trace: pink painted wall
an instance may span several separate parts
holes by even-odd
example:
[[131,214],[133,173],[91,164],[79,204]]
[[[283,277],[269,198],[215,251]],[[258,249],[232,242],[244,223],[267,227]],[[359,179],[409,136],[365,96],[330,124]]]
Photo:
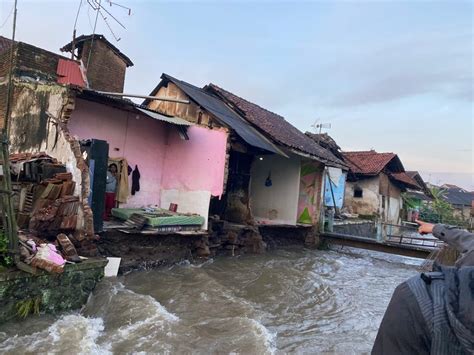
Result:
[[[77,98],[76,105],[68,125],[72,134],[77,136],[81,139],[87,139],[92,138],[106,140],[109,144],[109,157],[125,157],[133,170],[137,164],[141,175],[140,184],[141,189],[134,196],[130,195],[127,203],[121,206],[137,207],[160,204],[160,194],[165,154],[167,148],[166,141],[169,132],[176,132],[174,128],[165,123],[151,119],[146,116],[124,111],[107,106],[83,100]],[[131,188],[131,174],[129,178],[130,192]]]
[[223,191],[227,141],[228,134],[225,130],[219,129],[209,129],[197,126],[191,126],[188,130],[189,140],[184,140],[180,138],[178,133],[175,129],[170,131],[168,148],[165,156],[162,181],[162,189],[174,189],[192,191],[210,191],[212,196],[221,196]]

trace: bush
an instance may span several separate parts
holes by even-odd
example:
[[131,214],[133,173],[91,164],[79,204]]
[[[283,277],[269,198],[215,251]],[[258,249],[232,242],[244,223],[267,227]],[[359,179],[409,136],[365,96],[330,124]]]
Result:
[[13,260],[9,253],[8,249],[9,245],[9,242],[2,230],[0,233],[0,268],[3,268],[11,266],[13,264]]

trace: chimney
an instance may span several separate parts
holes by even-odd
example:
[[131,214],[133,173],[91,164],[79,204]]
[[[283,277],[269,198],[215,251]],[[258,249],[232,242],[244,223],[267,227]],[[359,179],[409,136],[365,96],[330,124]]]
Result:
[[100,91],[115,92],[123,93],[125,79],[125,75],[127,67],[133,66],[133,62],[116,47],[109,42],[103,35],[97,34],[93,35],[82,35],[76,38],[73,45],[72,41],[59,50],[71,53],[75,49],[73,55],[75,59],[81,60],[87,70],[87,76],[89,88]]

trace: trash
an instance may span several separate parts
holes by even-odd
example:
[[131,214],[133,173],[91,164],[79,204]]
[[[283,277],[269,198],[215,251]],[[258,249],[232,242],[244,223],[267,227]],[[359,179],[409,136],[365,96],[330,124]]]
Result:
[[107,277],[113,277],[117,276],[119,269],[120,264],[121,262],[121,258],[111,257],[107,257],[108,263],[105,268],[104,271],[104,276]]
[[40,268],[53,273],[63,273],[64,269],[65,260],[63,258],[57,251],[55,244],[41,244],[37,249],[37,253],[33,258],[31,262],[32,266]]

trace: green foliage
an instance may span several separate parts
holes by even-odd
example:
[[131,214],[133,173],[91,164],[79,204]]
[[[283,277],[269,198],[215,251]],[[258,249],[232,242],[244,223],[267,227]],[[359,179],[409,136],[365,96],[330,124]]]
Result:
[[420,219],[427,222],[436,223],[442,223],[461,227],[465,227],[466,222],[459,218],[454,215],[454,210],[452,206],[445,200],[445,191],[435,187],[430,189],[433,197],[432,202],[428,205],[422,206],[420,213]]
[[36,297],[38,298],[22,300],[16,303],[17,315],[17,316],[21,318],[25,318],[30,314],[40,314],[41,297]]
[[13,264],[13,260],[8,251],[9,242],[2,230],[0,233],[0,269],[2,268],[11,266]]
[[414,208],[418,208],[420,204],[418,200],[412,197],[409,197],[406,193],[402,193],[401,198],[402,196],[403,204],[404,206],[414,209]]

